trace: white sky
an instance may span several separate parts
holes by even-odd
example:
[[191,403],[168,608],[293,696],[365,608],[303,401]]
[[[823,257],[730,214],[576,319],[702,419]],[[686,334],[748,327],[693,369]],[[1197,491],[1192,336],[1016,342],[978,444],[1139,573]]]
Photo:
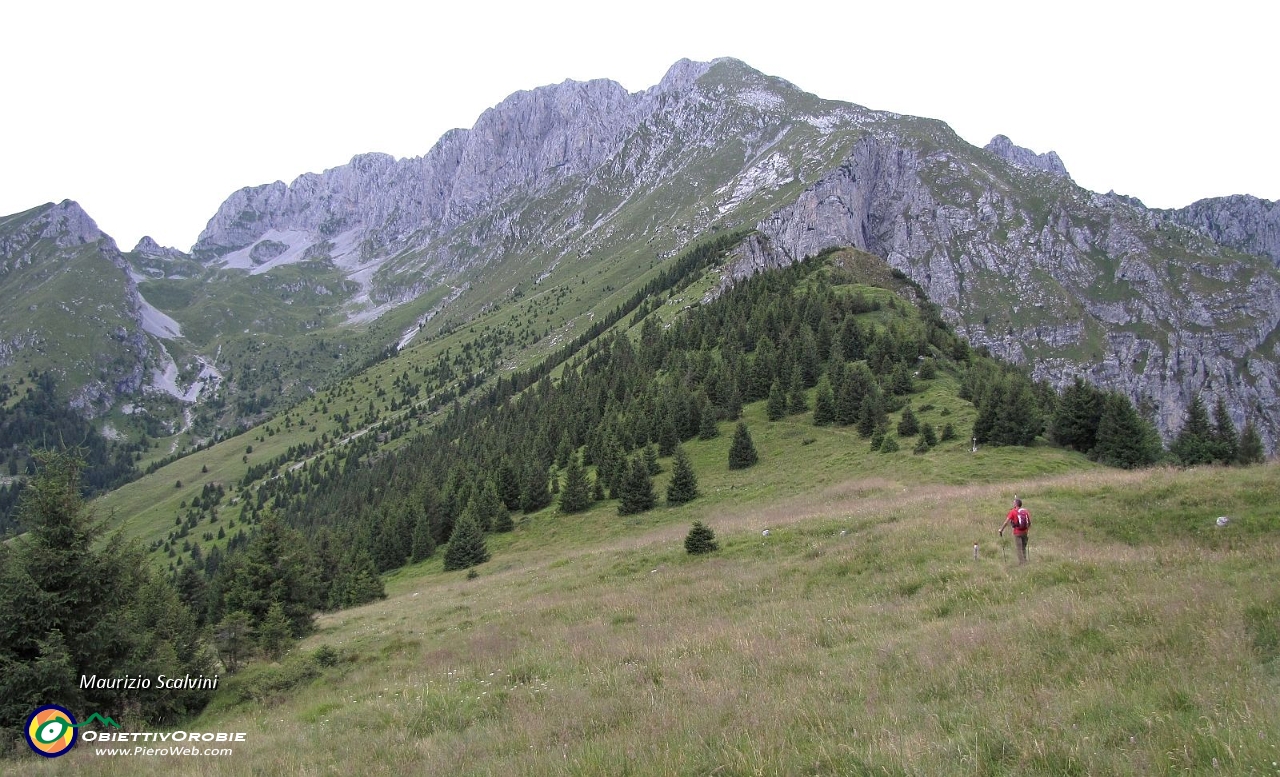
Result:
[[449,127],[470,127],[481,112],[517,90],[570,79],[611,78],[633,91],[652,86],[675,60],[733,56],[823,97],[947,121],[967,141],[981,146],[999,132],[1038,152],[1056,150],[1078,183],[1099,192],[1114,189],[1157,207],[1178,207],[1203,197],[1242,193],[1280,200],[1276,47],[1280,5],[1259,0],[1198,3],[1082,0],[1042,11],[1039,3],[949,2],[730,3],[470,2],[448,4],[378,0],[357,2],[67,0],[5,4],[0,21],[0,216],[66,198],[76,200],[127,251],[144,234],[186,250],[227,195],[237,189],[345,164],[354,154],[380,150],[401,157],[424,155]]

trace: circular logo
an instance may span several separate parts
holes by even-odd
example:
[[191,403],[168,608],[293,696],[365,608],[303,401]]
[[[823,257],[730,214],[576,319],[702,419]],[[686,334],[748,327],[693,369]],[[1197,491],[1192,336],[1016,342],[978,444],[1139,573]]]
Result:
[[28,719],[24,732],[26,740],[33,751],[42,756],[51,758],[66,754],[73,746],[77,738],[76,719],[69,710],[57,705],[43,705],[35,710]]

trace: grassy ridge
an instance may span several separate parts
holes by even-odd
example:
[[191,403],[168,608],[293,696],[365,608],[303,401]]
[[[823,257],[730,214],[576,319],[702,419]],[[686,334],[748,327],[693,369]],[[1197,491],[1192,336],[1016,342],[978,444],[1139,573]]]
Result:
[[[388,601],[322,617],[319,632],[278,665],[261,665],[225,681],[209,710],[185,730],[246,730],[250,740],[226,758],[193,758],[178,768],[197,773],[715,774],[1114,774],[1213,773],[1274,774],[1280,722],[1280,676],[1273,636],[1280,612],[1273,581],[1280,555],[1280,484],[1275,465],[1239,470],[1114,472],[1050,448],[967,450],[959,444],[925,454],[864,454],[866,441],[792,421],[766,423],[759,404],[747,409],[762,463],[747,471],[727,471],[728,436],[689,445],[705,496],[689,505],[622,520],[608,504],[568,519],[544,510],[489,543],[495,554],[476,580],[441,572],[439,557],[391,576]],[[172,758],[99,758],[83,743],[76,753],[48,764],[17,763],[18,773],[92,771],[103,775],[172,772]],[[994,535],[1013,492],[1026,497],[1035,517],[1030,565],[1019,569]],[[711,558],[689,558],[680,542],[695,517],[715,528],[723,549]],[[337,652],[336,666],[314,658],[324,645]],[[1212,525],[1224,513],[1234,519],[1224,530]]]

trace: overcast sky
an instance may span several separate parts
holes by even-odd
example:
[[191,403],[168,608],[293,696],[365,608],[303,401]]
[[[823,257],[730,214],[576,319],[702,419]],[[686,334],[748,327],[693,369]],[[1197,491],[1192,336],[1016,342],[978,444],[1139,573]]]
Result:
[[623,4],[546,2],[429,4],[366,0],[356,3],[245,1],[193,2],[80,1],[9,3],[0,14],[0,216],[66,198],[76,200],[127,251],[145,233],[162,243],[188,250],[222,201],[234,190],[342,165],[358,152],[381,151],[401,157],[424,155],[446,129],[471,126],[479,114],[515,91],[571,79],[612,78],[634,92],[652,86],[675,60],[731,56],[825,98],[944,120],[976,146],[1001,133],[1038,152],[1056,150],[1078,184],[1137,196],[1153,207],[1179,207],[1200,198],[1241,192],[1280,200],[1276,46],[1279,14],[1271,2],[1160,3],[1072,2],[1044,11],[1041,4],[960,2],[702,3],[691,0]]

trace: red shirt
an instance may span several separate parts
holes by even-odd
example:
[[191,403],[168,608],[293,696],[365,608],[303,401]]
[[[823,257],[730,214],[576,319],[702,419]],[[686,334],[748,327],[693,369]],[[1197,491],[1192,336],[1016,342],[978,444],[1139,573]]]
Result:
[[[1015,507],[1010,510],[1007,516],[1007,521],[1013,528],[1013,533],[1017,536],[1025,535],[1029,532],[1027,528],[1017,528],[1015,521],[1019,510],[1024,508],[1019,508]],[[1028,525],[1029,523],[1029,511],[1028,514]]]

